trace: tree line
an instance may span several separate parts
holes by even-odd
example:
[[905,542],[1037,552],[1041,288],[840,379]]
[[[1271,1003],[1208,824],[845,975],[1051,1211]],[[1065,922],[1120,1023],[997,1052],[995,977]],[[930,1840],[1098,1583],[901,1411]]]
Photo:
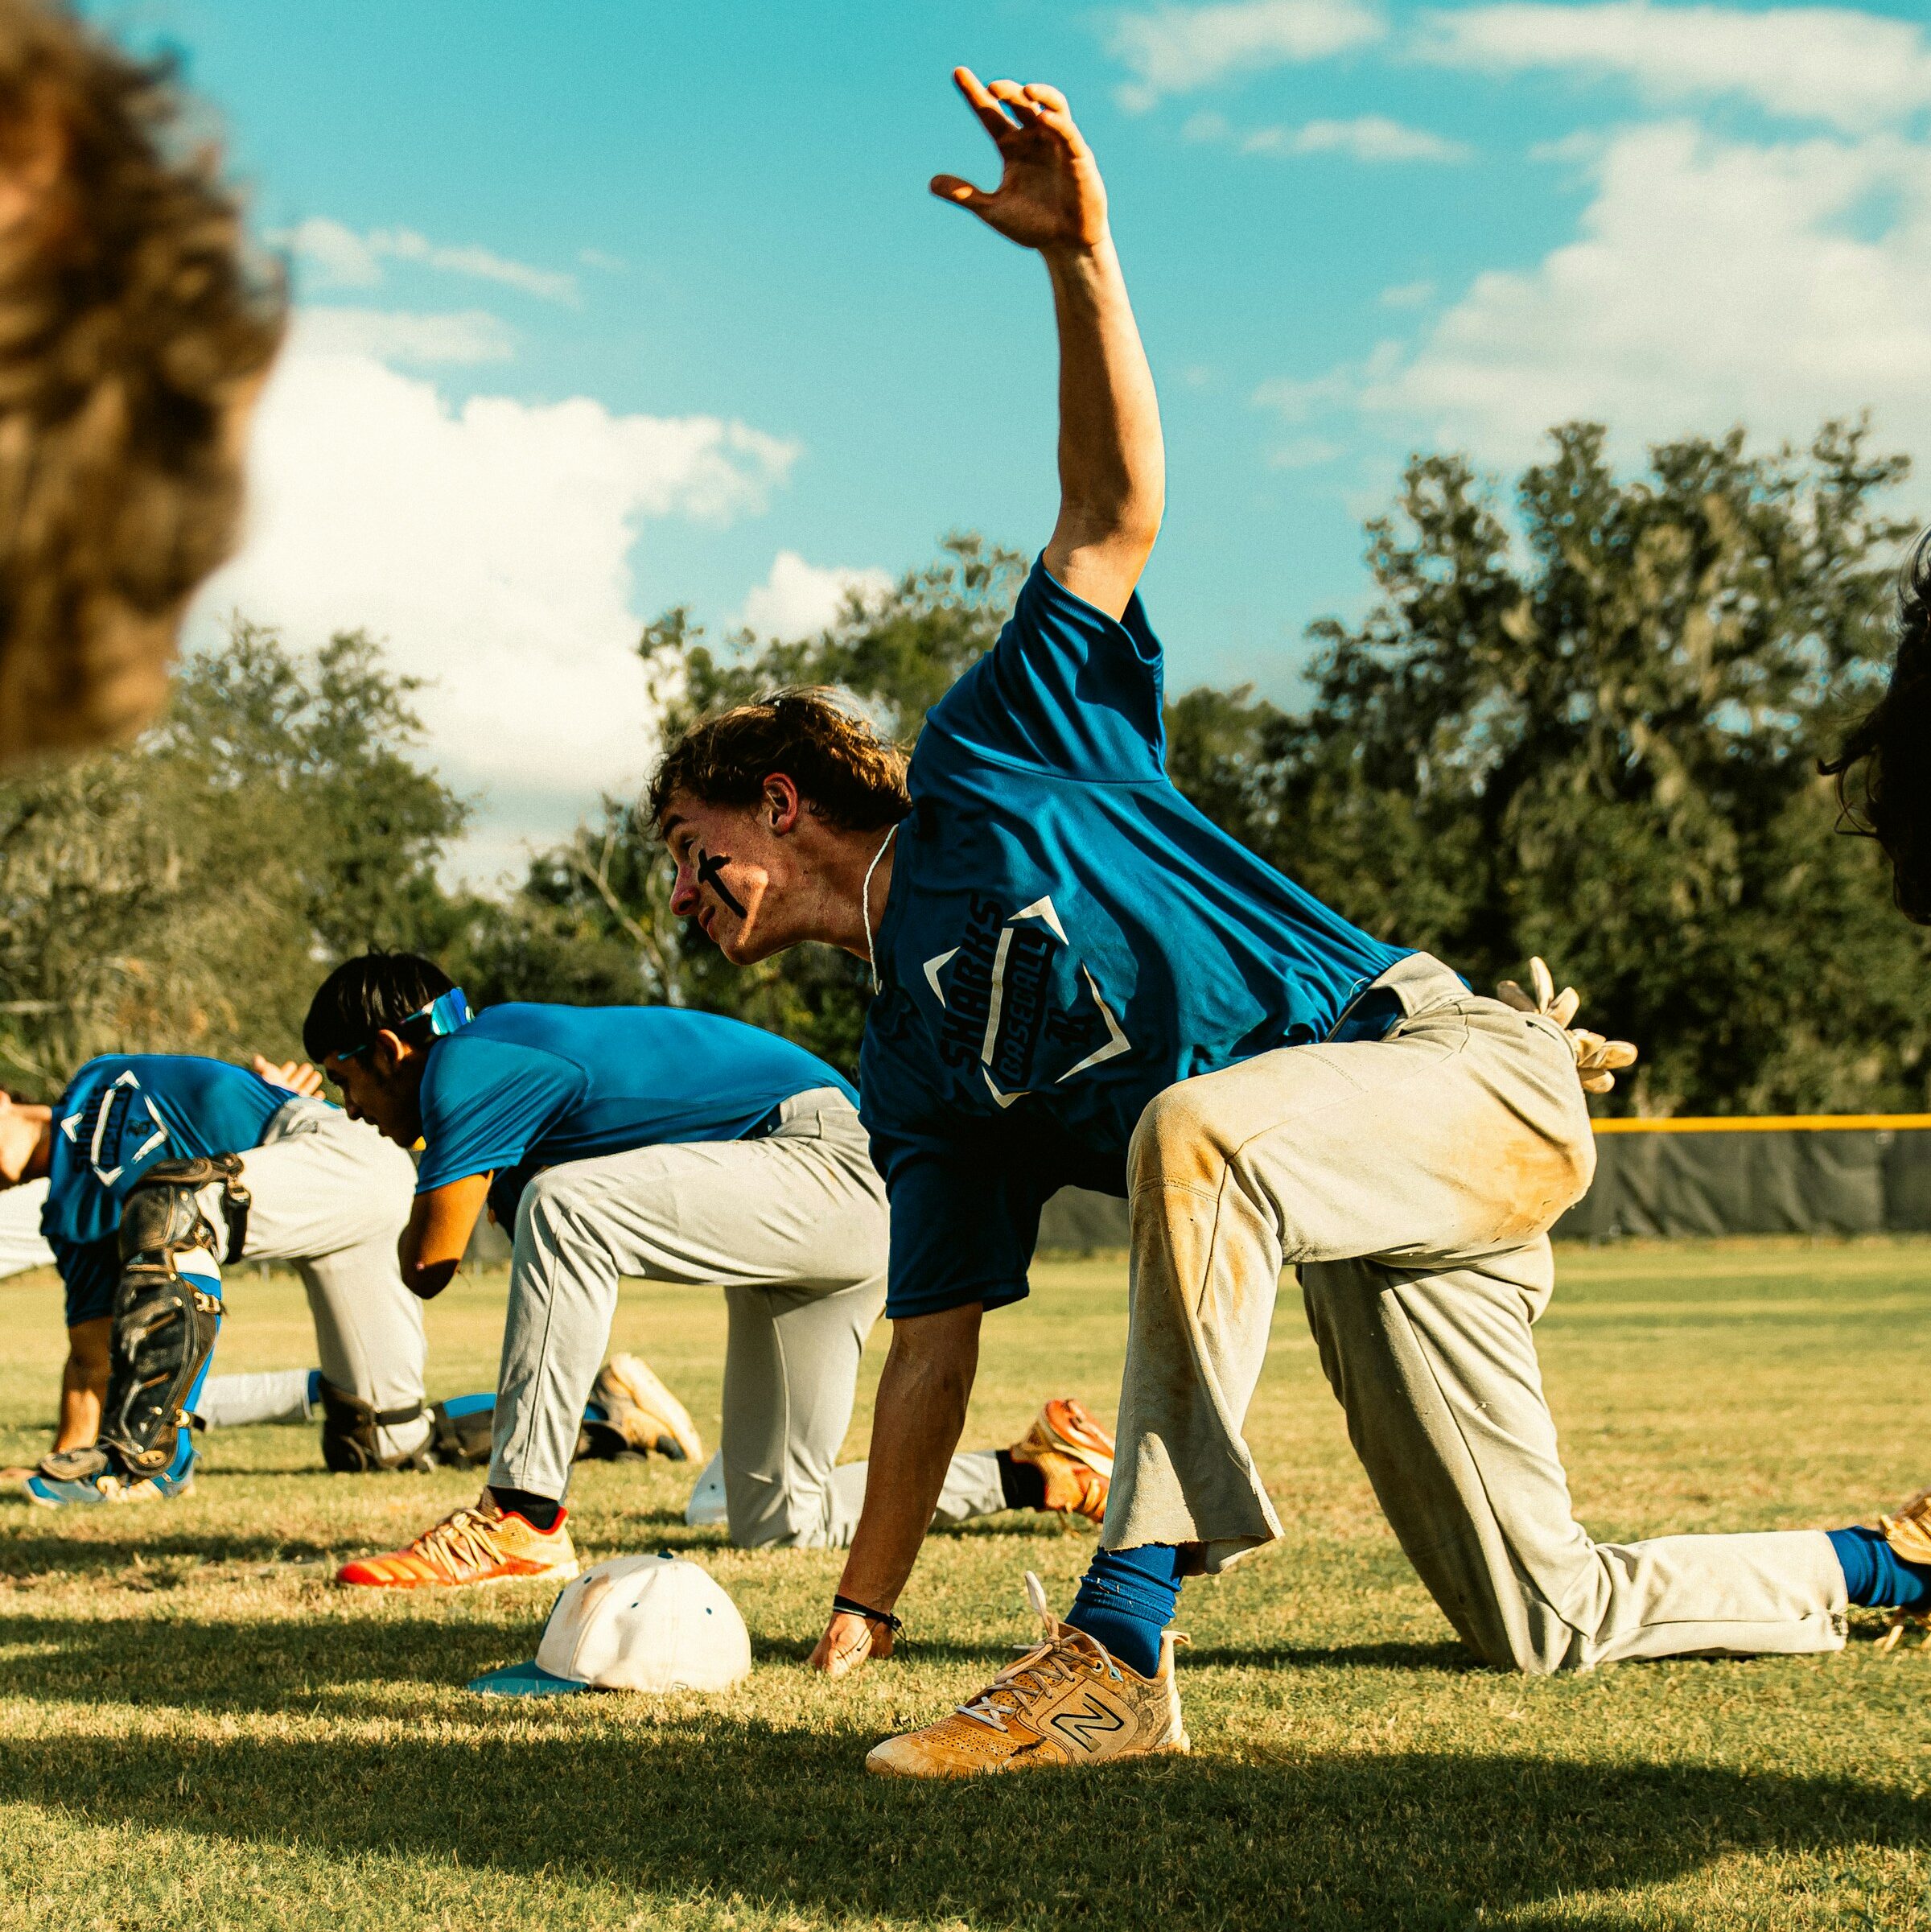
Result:
[[[1915,1110],[1927,1104],[1927,935],[1892,911],[1882,860],[1867,840],[1842,836],[1837,798],[1815,766],[1884,678],[1893,573],[1912,525],[1891,508],[1907,461],[1873,450],[1863,425],[1829,423],[1806,450],[1751,451],[1742,432],[1657,447],[1641,475],[1617,476],[1600,425],[1565,425],[1505,495],[1459,455],[1418,456],[1366,540],[1374,597],[1358,624],[1317,623],[1307,702],[1290,711],[1241,688],[1188,690],[1167,702],[1168,769],[1207,815],[1373,933],[1435,952],[1484,990],[1538,952],[1583,992],[1587,1024],[1639,1042],[1645,1057],[1605,1109],[1661,1114]],[[669,865],[626,798],[610,797],[503,899],[448,888],[436,871],[470,809],[427,766],[413,691],[364,632],[344,632],[305,658],[262,626],[237,619],[222,645],[183,664],[167,717],[130,752],[0,786],[0,1084],[46,1094],[97,1051],[294,1052],[311,987],[335,960],[377,944],[440,958],[477,999],[698,1004],[775,1028],[853,1069],[867,997],[859,963],[817,946],[739,972],[669,915]],[[1023,555],[966,534],[808,641],[708,636],[678,608],[647,626],[639,642],[667,728],[784,683],[836,684],[909,745],[932,704],[995,639],[1027,566]]]

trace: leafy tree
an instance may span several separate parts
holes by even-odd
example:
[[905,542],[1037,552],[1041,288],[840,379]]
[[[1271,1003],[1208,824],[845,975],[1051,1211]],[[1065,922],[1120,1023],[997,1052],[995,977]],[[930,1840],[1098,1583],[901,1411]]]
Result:
[[[638,822],[631,801],[606,797],[597,819],[533,864],[507,921],[481,921],[468,943],[464,981],[476,996],[654,1000],[730,1013],[793,1038],[847,1072],[854,1072],[869,993],[862,965],[834,948],[807,945],[746,970],[735,967],[669,914],[671,870],[651,828]],[[669,736],[709,712],[792,685],[835,685],[863,703],[888,735],[909,745],[932,705],[997,638],[1025,574],[1026,559],[972,535],[951,536],[933,562],[907,574],[882,598],[851,598],[830,628],[805,641],[764,640],[743,632],[713,644],[680,607],[647,627],[640,643]]]
[[167,717],[130,752],[0,786],[0,1075],[27,1090],[52,1090],[87,1057],[111,1048],[202,1052],[228,1057],[254,1048],[292,1053],[315,981],[333,960],[373,942],[438,950],[462,927],[463,912],[436,883],[434,862],[467,819],[467,807],[415,760],[422,730],[407,702],[414,684],[386,670],[377,648],[360,632],[339,634],[311,661],[291,655],[272,632],[237,619],[220,649],[187,661]]
[[1908,473],[1904,459],[1872,454],[1863,426],[1827,425],[1807,452],[1749,453],[1742,432],[1656,447],[1646,477],[1617,479],[1597,425],[1557,430],[1552,454],[1520,479],[1513,532],[1466,460],[1421,457],[1409,468],[1398,515],[1370,524],[1368,560],[1381,597],[1361,624],[1319,624],[1315,702],[1301,717],[1216,693],[1181,701],[1175,768],[1199,801],[1283,869],[1376,933],[1435,951],[1482,985],[1538,952],[1583,990],[1591,1023],[1638,1041],[1645,1058],[1616,1103],[1644,1112],[1751,1112],[1922,1105],[1925,1093],[1927,938],[1892,913],[1876,855],[1865,842],[1833,837],[1836,806],[1814,764],[1888,657],[1891,575],[1909,525],[1888,513],[1886,493]]

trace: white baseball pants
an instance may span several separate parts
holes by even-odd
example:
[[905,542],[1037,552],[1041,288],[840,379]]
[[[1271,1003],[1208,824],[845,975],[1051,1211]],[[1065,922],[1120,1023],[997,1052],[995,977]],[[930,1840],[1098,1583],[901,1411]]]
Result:
[[[837,1088],[805,1091],[783,1104],[776,1130],[760,1139],[666,1144],[562,1164],[540,1173],[526,1187],[517,1217],[508,1316],[496,1411],[490,1484],[560,1498],[566,1492],[580,1418],[608,1343],[620,1277],[723,1287],[729,1317],[720,1449],[731,1540],[742,1547],[837,1547],[848,1543],[862,1506],[865,1465],[835,1464],[851,1415],[862,1349],[883,1304],[888,1238],[885,1195],[855,1109]],[[957,1521],[1003,1508],[996,1456],[988,1453],[955,1457],[939,1521]]]

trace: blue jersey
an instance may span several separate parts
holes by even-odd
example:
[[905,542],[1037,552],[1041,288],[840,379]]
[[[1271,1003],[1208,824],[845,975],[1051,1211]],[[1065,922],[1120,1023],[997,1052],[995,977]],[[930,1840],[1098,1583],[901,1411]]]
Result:
[[419,1193],[476,1174],[496,1173],[489,1199],[500,1221],[511,1225],[523,1181],[538,1168],[657,1144],[740,1139],[787,1098],[810,1090],[835,1085],[855,1102],[856,1094],[831,1067],[790,1041],[728,1018],[686,1009],[508,1003],[491,1007],[430,1046],[419,1094],[425,1152],[418,1172]]
[[1209,822],[1165,776],[1161,651],[1136,597],[1116,623],[1035,565],[998,644],[931,711],[910,766],[911,815],[900,825],[876,950],[883,989],[870,1014],[861,1056],[862,1110],[891,1201],[890,1314],[897,1316],[1023,1298],[1041,1205],[1064,1184],[1124,1194],[1126,1145],[1147,1102],[1169,1085],[1278,1047],[1326,1038],[1357,991],[1405,954],[1357,929]]
[[48,1195],[41,1223],[67,1287],[69,1323],[109,1314],[119,1271],[117,1232],[123,1201],[132,1188],[159,1162],[249,1151],[260,1145],[270,1120],[294,1097],[250,1072],[216,1060],[175,1055],[109,1055],[90,1061],[75,1075],[55,1111]]

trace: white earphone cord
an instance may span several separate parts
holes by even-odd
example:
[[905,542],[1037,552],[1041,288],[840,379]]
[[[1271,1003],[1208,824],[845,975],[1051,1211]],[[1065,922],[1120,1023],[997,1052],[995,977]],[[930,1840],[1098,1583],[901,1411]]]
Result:
[[896,835],[897,827],[896,823],[890,830],[867,867],[862,886],[862,914],[872,989],[875,995],[881,990],[869,912],[869,891],[873,875]]

